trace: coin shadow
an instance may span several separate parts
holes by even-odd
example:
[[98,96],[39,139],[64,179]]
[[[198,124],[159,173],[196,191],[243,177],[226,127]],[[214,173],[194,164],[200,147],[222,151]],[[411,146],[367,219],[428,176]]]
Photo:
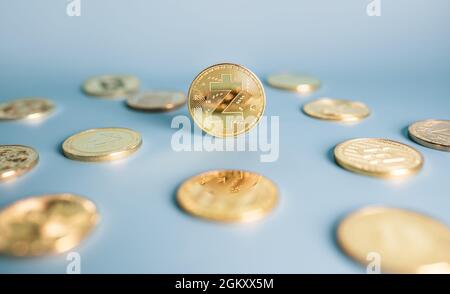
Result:
[[402,128],[400,132],[401,132],[401,134],[405,139],[410,140],[408,128],[408,126],[406,126]]
[[334,152],[335,146],[334,146],[330,148],[326,151],[326,156],[330,162],[334,164],[336,163],[334,155]]

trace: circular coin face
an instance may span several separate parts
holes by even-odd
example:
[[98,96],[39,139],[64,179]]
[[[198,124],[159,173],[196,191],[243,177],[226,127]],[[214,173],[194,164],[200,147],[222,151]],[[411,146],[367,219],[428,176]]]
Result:
[[413,123],[408,129],[410,138],[416,142],[424,146],[431,148],[450,152],[450,120],[426,120]]
[[132,94],[137,92],[139,88],[140,83],[138,79],[134,76],[128,75],[104,75],[102,76],[93,77],[84,82],[83,90],[87,95],[92,96],[107,98],[111,98],[124,97]]
[[354,101],[347,100],[324,98],[322,98],[317,100],[310,102],[304,105],[303,110],[306,114],[312,117],[322,119],[328,120],[343,121],[357,121],[369,116],[370,112],[367,106],[363,103]]
[[10,101],[0,104],[0,120],[8,120],[31,119],[40,118],[49,114],[54,110],[54,104],[49,100],[44,98],[36,97],[32,97],[28,98],[23,98]]
[[405,176],[416,172],[423,166],[423,157],[417,150],[407,145],[395,141],[375,138],[360,138],[346,141],[337,145],[334,150],[334,156],[337,163],[345,169],[358,173],[372,176],[389,178],[390,177]]
[[63,144],[63,151],[65,156],[71,159],[90,162],[109,161],[125,157],[136,151],[141,146],[142,142],[140,134],[130,129],[122,128],[99,128],[97,129],[92,129],[80,132],[68,138]]
[[95,205],[90,201],[82,197],[70,194],[56,194],[29,198],[18,201],[0,212],[0,254],[19,256],[38,256],[67,251],[78,245],[80,241],[84,239],[97,223],[98,217]]
[[264,112],[265,104],[265,95],[263,87],[257,76],[249,70],[239,65],[233,64],[226,63],[214,65],[204,70],[195,78],[190,87],[188,95],[188,103],[189,111],[194,121],[202,130],[211,135],[219,137],[235,136],[247,132],[257,124]]
[[372,261],[378,261],[383,271],[394,273],[450,273],[450,231],[447,226],[427,216],[407,210],[383,207],[368,207],[348,215],[339,225],[337,231],[337,241],[345,253],[366,266]]
[[308,94],[316,90],[320,87],[320,80],[311,76],[306,75],[302,74],[288,73],[280,73],[282,74],[277,74],[269,76],[267,80],[268,84],[272,87],[285,90],[297,92],[301,94]]
[[182,106],[186,103],[186,98],[185,94],[181,92],[171,91],[147,91],[141,93],[135,94],[128,97],[127,102],[128,106],[134,109],[146,111],[167,111],[175,109]]
[[39,157],[37,152],[33,148],[25,146],[19,145],[0,145],[0,181],[5,180],[11,179],[21,175],[29,171],[35,167],[38,162]]
[[268,179],[258,174],[250,172],[237,170],[219,170],[208,172],[192,177],[181,185],[177,193],[177,200],[180,206],[190,214],[203,218],[217,221],[228,222],[243,222],[256,220],[261,218],[271,211],[277,203],[278,193],[276,186]]

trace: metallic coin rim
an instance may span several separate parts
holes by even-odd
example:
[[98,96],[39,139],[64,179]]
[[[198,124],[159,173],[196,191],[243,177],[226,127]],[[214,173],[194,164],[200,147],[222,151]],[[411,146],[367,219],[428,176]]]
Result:
[[19,116],[12,116],[8,117],[6,116],[2,116],[0,110],[0,121],[4,121],[25,120],[32,120],[41,118],[46,117],[53,113],[55,109],[55,105],[52,100],[49,99],[44,97],[35,97],[32,96],[28,97],[24,97],[12,100],[7,101],[0,103],[0,109],[5,105],[12,104],[19,101],[27,100],[40,101],[47,104],[49,108],[47,111],[38,112],[34,113],[26,114]]
[[[32,153],[34,153],[36,158],[30,165],[25,168],[15,169],[11,169],[2,173],[0,173],[0,182],[9,180],[14,179],[23,175],[27,173],[36,167],[39,161],[39,153],[34,148],[24,145],[0,145],[0,149],[2,147],[18,147],[28,149],[30,149]],[[9,176],[3,176],[3,174],[8,173],[11,171],[14,171],[15,173]]]
[[[279,73],[277,74],[273,74],[268,76],[266,80],[267,84],[274,88],[302,94],[307,94],[315,91],[321,87],[321,81],[317,78],[313,76],[307,74],[291,73]],[[307,77],[312,79],[316,81],[314,82],[316,83],[306,84],[311,87],[309,91],[303,91],[298,89],[298,87],[303,84],[297,83],[296,85],[290,84],[293,86],[287,85],[282,85],[279,83],[273,81],[274,78],[281,76],[282,75],[288,75],[296,77]]]
[[[309,102],[304,104],[302,108],[303,112],[307,115],[313,118],[322,119],[320,120],[336,121],[349,122],[360,121],[368,117],[371,113],[369,108],[364,102],[342,99],[324,98],[320,98]],[[323,101],[327,101],[336,102],[336,101],[347,102],[356,105],[356,104],[364,108],[366,112],[360,115],[348,114],[339,115],[335,117],[325,116],[327,115],[321,115],[311,110],[310,108],[312,104],[319,103]]]
[[[134,94],[138,92],[140,87],[140,81],[138,77],[133,75],[123,74],[107,74],[103,75],[93,76],[85,80],[82,85],[81,88],[84,94],[88,96],[93,97],[99,98],[107,100],[110,99],[125,98],[126,96]],[[134,79],[137,83],[137,87],[136,89],[132,89],[128,91],[125,90],[121,91],[117,91],[111,94],[112,93],[103,94],[89,91],[86,87],[86,84],[93,81],[94,80],[102,78],[109,78],[111,77],[130,78]]]
[[[179,108],[186,104],[187,100],[186,94],[181,91],[159,90],[153,90],[151,91],[145,91],[138,93],[136,93],[127,97],[126,102],[127,106],[132,109],[135,110],[146,112],[162,112],[171,111]],[[168,92],[174,95],[179,94],[180,94],[185,98],[181,101],[176,102],[178,103],[169,103],[163,106],[159,107],[147,107],[139,106],[139,104],[132,103],[131,100],[137,96],[140,95],[148,93],[157,93],[160,92]]]
[[426,119],[428,120],[423,120],[412,123],[408,128],[408,134],[411,140],[425,147],[437,150],[450,152],[450,145],[448,146],[436,143],[430,140],[429,139],[419,135],[414,129],[417,125],[422,124],[428,122],[434,122],[436,121],[450,123],[450,120],[432,119]]

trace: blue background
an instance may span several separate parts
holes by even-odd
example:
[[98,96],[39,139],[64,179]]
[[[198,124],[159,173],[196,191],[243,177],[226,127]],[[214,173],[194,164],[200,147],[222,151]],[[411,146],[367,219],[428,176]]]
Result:
[[[103,220],[94,233],[76,249],[81,255],[81,272],[86,273],[362,273],[366,270],[354,263],[341,252],[334,242],[334,225],[348,212],[369,204],[392,205],[421,211],[450,224],[450,153],[428,149],[411,142],[404,129],[413,121],[429,118],[450,119],[450,2],[446,0],[418,1],[411,0],[381,1],[381,17],[370,17],[365,13],[368,0],[324,1],[155,1],[81,0],[81,17],[66,16],[66,1],[0,0],[0,101],[26,96],[45,96],[54,100],[58,107],[55,114],[41,122],[0,122],[0,144],[23,144],[35,147],[40,153],[40,163],[32,172],[14,181],[0,184],[0,207],[25,197],[49,193],[70,192],[86,196],[97,204]],[[267,103],[266,116],[280,115],[280,158],[275,163],[260,163],[258,152],[173,152],[169,143],[174,130],[170,126],[172,116],[189,113],[186,107],[171,113],[151,114],[134,112],[126,108],[122,101],[107,101],[86,97],[80,90],[80,84],[89,76],[105,73],[130,73],[139,76],[144,89],[178,89],[186,92],[194,76],[208,65],[226,61],[243,64],[263,79],[270,73],[287,70],[311,73],[319,77],[325,86],[308,98],[266,87]],[[193,218],[181,211],[174,202],[176,189],[183,180],[202,171],[218,168],[240,168],[261,172],[279,185],[281,203],[271,215],[260,222],[242,225],[224,225]],[[419,174],[400,181],[386,181],[350,173],[335,165],[330,154],[335,144],[354,137],[384,137],[407,143],[417,148],[425,156],[425,165]],[[116,126],[133,128],[142,134],[144,143],[138,153],[117,163],[88,164],[67,159],[60,152],[60,144],[70,135],[84,128]],[[311,119],[300,112],[303,102],[322,96],[354,99],[368,103],[373,114],[361,123],[350,126]],[[65,273],[68,262],[63,255],[28,259],[0,257],[0,273]]]

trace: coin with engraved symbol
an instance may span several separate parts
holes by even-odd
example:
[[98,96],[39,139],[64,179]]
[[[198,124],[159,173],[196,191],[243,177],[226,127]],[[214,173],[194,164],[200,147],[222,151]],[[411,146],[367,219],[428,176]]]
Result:
[[40,118],[46,116],[52,112],[55,107],[53,103],[49,100],[45,98],[37,97],[29,97],[25,98],[22,98],[9,101],[0,104],[0,120],[10,120],[29,119],[33,119]]
[[337,99],[325,98],[321,98],[305,104],[303,107],[303,112],[312,117],[326,120],[343,121],[347,122],[360,120],[366,117],[370,114],[369,108],[363,103],[355,101]]
[[31,170],[37,165],[39,157],[37,151],[30,147],[19,145],[0,145],[0,181],[7,180],[11,179],[24,174]]
[[133,94],[127,98],[127,105],[131,108],[138,110],[147,111],[166,111],[173,110],[182,106],[186,103],[186,97],[184,93],[175,91],[146,91],[141,93]]
[[445,151],[450,151],[450,120],[441,120],[429,119],[431,120],[419,121],[414,123],[409,126],[408,130],[410,138],[417,143],[430,148]]
[[99,218],[94,203],[82,197],[72,194],[64,193],[62,194],[55,194],[32,197],[20,200],[5,208],[0,213],[0,254],[4,255],[23,256],[39,256],[64,252],[69,250],[76,246],[90,233],[97,223]]
[[245,222],[260,219],[270,212],[275,206],[278,200],[278,190],[273,182],[261,175],[252,172],[237,170],[217,170],[207,172],[194,176],[183,183],[179,188],[177,194],[177,200],[181,208],[195,216],[215,221],[230,222]]
[[202,130],[211,135],[219,137],[235,136],[245,133],[257,125],[264,112],[265,106],[265,95],[263,87],[256,75],[244,67],[239,65],[226,63],[211,66],[204,70],[193,80],[188,93],[188,105],[189,111],[194,121]]
[[136,151],[141,146],[142,142],[140,134],[130,129],[124,128],[98,128],[96,129],[90,129],[76,134],[66,139],[62,146],[64,154],[68,158],[81,161],[95,162],[116,160],[127,156]]
[[336,161],[341,167],[354,172],[366,175],[387,178],[403,176],[415,173],[423,166],[423,157],[417,150],[407,145],[392,140],[373,138],[360,138],[346,141],[337,145],[334,150],[334,156]]
[[394,273],[429,273],[450,274],[450,228],[442,223],[423,214],[407,210],[395,208],[371,206],[353,212],[342,220],[338,226],[336,235],[338,244],[347,255],[366,266],[380,266],[383,272]]
[[281,73],[279,74],[275,74],[268,77],[267,82],[272,87],[289,91],[297,92],[305,95],[315,91],[320,87],[321,83],[317,78],[307,75],[303,74],[289,73]]
[[112,98],[125,97],[132,94],[136,93],[139,89],[140,82],[138,78],[134,76],[128,75],[104,75],[100,76],[93,77],[84,82],[83,86],[83,90],[87,95],[105,98]]

